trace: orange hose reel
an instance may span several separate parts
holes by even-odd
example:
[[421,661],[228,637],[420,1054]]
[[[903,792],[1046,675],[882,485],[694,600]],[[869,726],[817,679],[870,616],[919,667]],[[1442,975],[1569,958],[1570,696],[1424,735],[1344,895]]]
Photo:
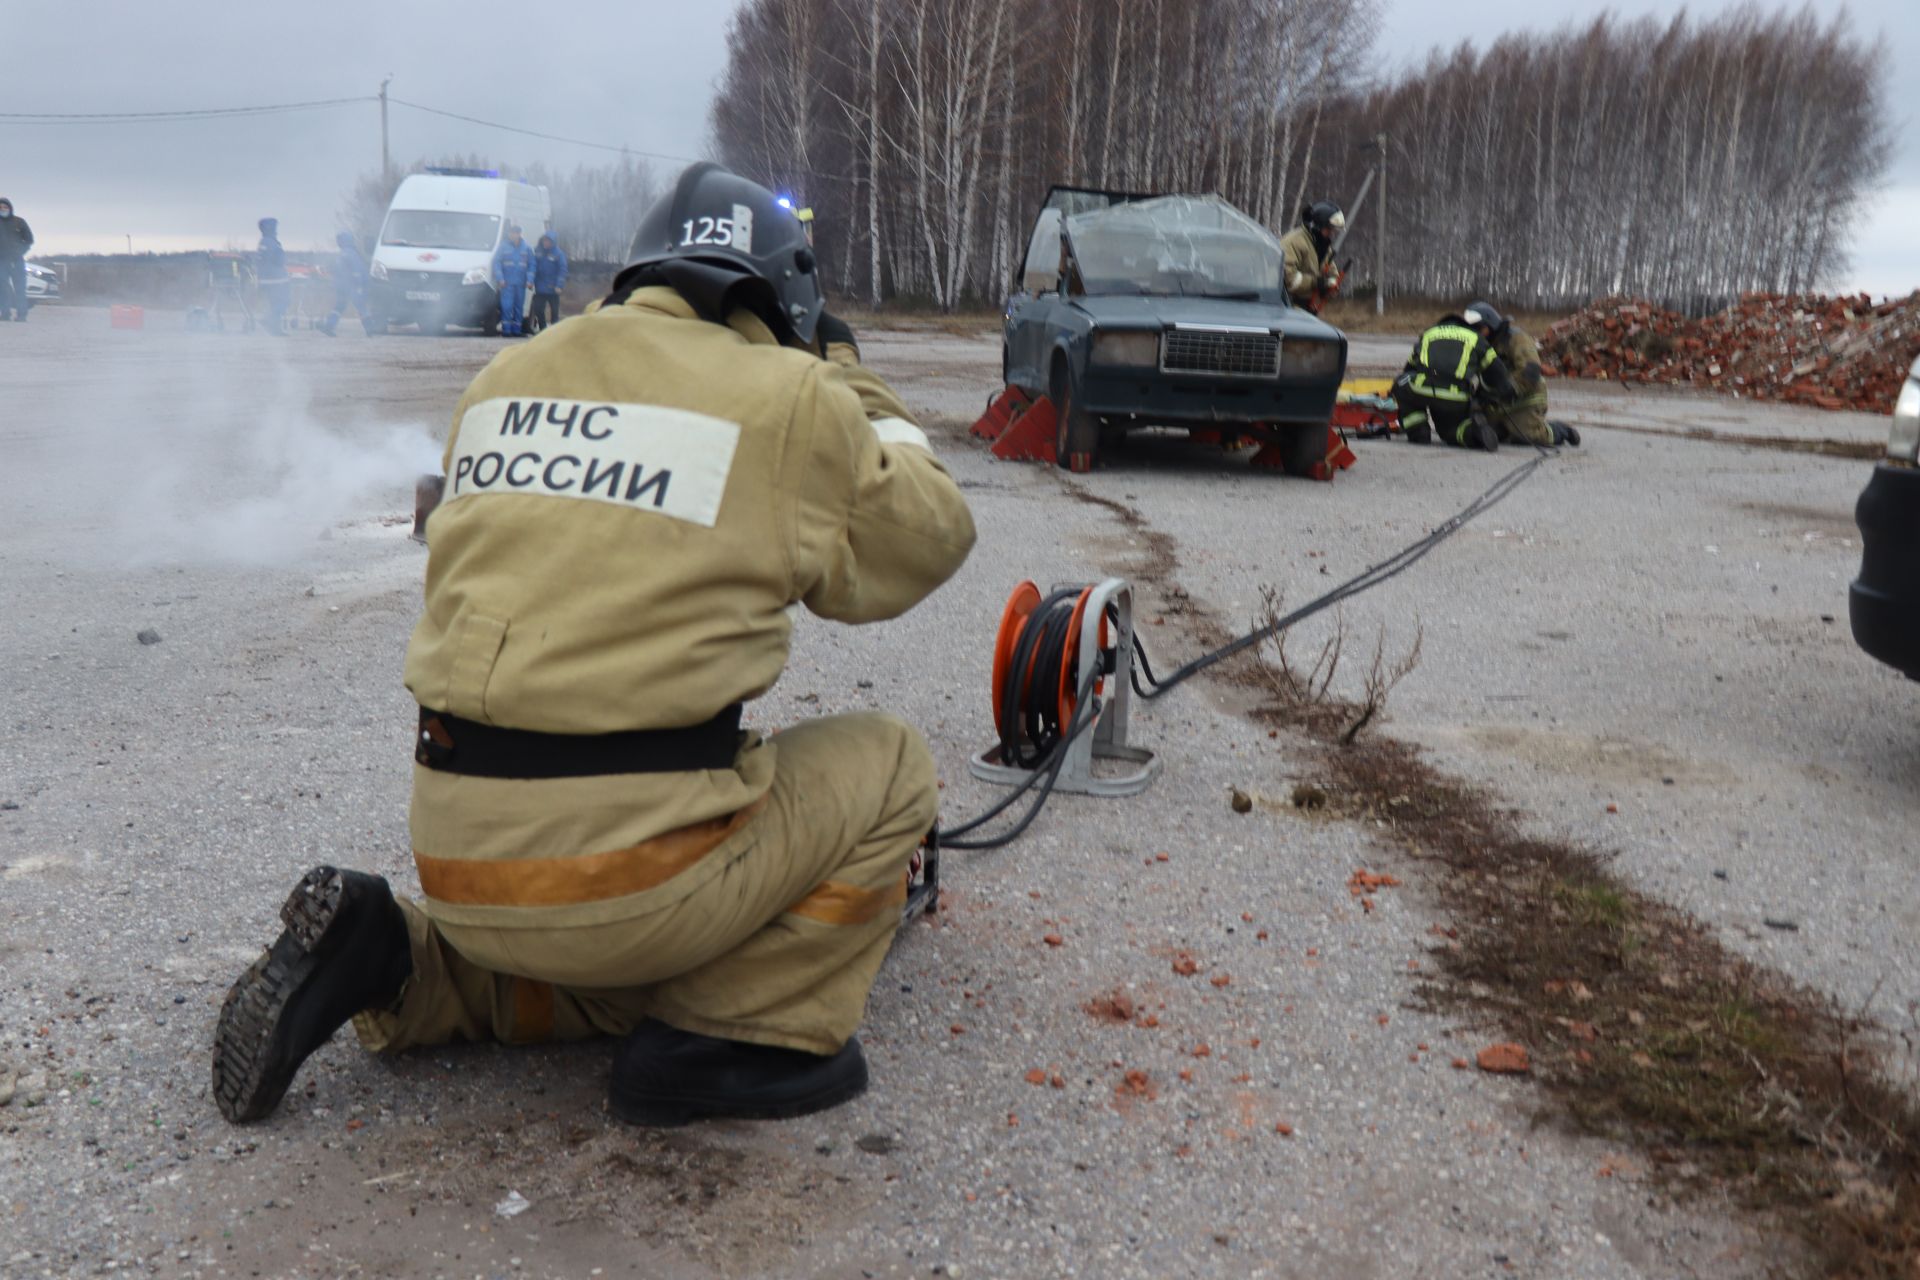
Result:
[[[1015,654],[1021,635],[1045,597],[1032,580],[1023,580],[1010,592],[996,635],[990,692],[996,731],[1005,735],[1003,692],[1007,689]],[[1077,596],[1071,618],[1067,651],[1056,675],[1046,674],[1057,682],[1056,713],[1061,726],[1071,725],[1077,705],[1076,674],[1079,668],[1079,646],[1085,612],[1096,588],[1089,584]],[[1027,669],[1020,674],[1020,703],[1024,703],[1035,676],[1040,653],[1036,650],[1028,660]],[[1098,644],[1102,650],[1110,646],[1107,617],[1103,615],[1100,621]],[[1104,677],[1098,677],[1093,685],[1096,697],[1104,692]]]

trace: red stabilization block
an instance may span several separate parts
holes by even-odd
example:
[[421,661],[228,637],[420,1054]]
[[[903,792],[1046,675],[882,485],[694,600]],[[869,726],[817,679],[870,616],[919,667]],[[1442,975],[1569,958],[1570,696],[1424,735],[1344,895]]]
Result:
[[1311,471],[1311,477],[1316,480],[1331,481],[1337,471],[1351,468],[1356,461],[1356,457],[1344,437],[1337,428],[1330,428],[1327,455],[1323,461],[1314,465]]
[[1031,403],[1027,396],[1017,387],[1007,386],[1000,394],[991,400],[985,412],[969,430],[972,435],[992,441],[998,439],[1005,431],[1015,416],[1026,409]]
[[1054,463],[1056,459],[1056,437],[1057,417],[1055,409],[1048,397],[1042,397],[1033,401],[1015,416],[1008,427],[991,446],[990,452],[1003,460]]
[[[1326,456],[1308,469],[1307,478],[1329,483],[1338,471],[1352,467],[1357,458],[1337,428],[1330,427]],[[1264,444],[1249,462],[1255,468],[1283,470],[1285,465],[1280,449],[1275,444]]]
[[992,441],[991,452],[1002,460],[1054,462],[1057,419],[1055,409],[1046,397],[1030,398],[1017,387],[1009,386],[989,404],[986,411],[969,430],[972,435]]

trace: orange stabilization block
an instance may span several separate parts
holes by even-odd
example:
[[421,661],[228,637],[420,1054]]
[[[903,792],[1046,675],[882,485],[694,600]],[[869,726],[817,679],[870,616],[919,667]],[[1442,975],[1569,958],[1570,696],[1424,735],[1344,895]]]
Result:
[[969,430],[971,434],[992,441],[990,452],[1004,460],[1054,463],[1057,419],[1054,407],[1046,397],[1032,398],[1016,387],[1009,386],[989,404],[986,411]]
[[[1308,477],[1317,481],[1330,482],[1339,470],[1348,469],[1354,465],[1356,457],[1338,429],[1330,426],[1325,458],[1311,465],[1307,473]],[[1280,449],[1274,444],[1264,444],[1249,462],[1252,467],[1269,469],[1284,469],[1284,463]]]

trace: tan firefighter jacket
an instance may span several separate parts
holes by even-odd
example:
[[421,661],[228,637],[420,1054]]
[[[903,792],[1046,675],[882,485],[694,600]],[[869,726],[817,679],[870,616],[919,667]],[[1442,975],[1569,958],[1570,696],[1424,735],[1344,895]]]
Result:
[[1303,225],[1296,227],[1281,239],[1283,287],[1297,305],[1304,305],[1311,299],[1325,269],[1325,265],[1313,233]]
[[1524,329],[1509,323],[1503,333],[1495,338],[1494,349],[1509,371],[1519,401],[1531,404],[1534,397],[1538,397],[1538,407],[1544,411],[1546,404],[1546,383],[1537,343]]
[[[425,610],[406,653],[405,682],[422,707],[501,727],[574,735],[696,725],[771,688],[788,660],[791,604],[848,624],[893,618],[926,597],[961,566],[976,536],[964,499],[895,394],[844,345],[825,358],[781,346],[758,318],[737,310],[726,326],[702,321],[674,290],[652,286],[556,326],[531,343],[502,352],[474,379],[457,406],[445,457],[445,497],[429,519]],[[617,918],[623,894],[655,888],[737,827],[771,784],[775,743],[749,743],[733,770],[534,780],[475,778],[416,767],[411,829],[424,890],[437,917],[500,924],[506,907],[590,903],[567,917]],[[619,850],[623,868],[592,892],[577,889],[575,870]],[[525,860],[498,877],[466,863]]]

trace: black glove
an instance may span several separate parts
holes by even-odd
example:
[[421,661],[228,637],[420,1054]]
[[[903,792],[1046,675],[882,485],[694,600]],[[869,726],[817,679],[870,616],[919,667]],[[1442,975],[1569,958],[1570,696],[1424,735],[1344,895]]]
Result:
[[1553,433],[1553,440],[1555,445],[1569,445],[1576,448],[1580,446],[1581,440],[1580,434],[1576,428],[1569,424],[1552,420],[1549,424]]
[[836,344],[844,344],[854,347],[857,355],[858,349],[856,337],[848,324],[831,313],[823,310],[816,323],[816,342],[823,357],[829,345]]

